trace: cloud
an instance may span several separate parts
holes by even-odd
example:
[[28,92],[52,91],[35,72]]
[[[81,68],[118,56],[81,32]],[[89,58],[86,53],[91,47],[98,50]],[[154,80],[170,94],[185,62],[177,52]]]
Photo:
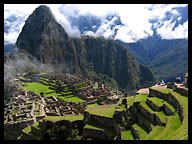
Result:
[[173,30],[174,25],[175,27],[175,22],[173,22],[171,23],[172,20],[168,20],[170,21],[166,21],[164,22],[162,27],[158,28],[157,27],[157,32],[162,38],[163,39],[179,39],[183,38],[187,39],[188,37],[188,21],[183,24],[184,25],[178,24],[180,25]]
[[[157,32],[161,35],[162,38],[175,38],[188,36],[188,28],[186,24],[180,25],[174,29],[174,31],[171,30],[172,25],[170,19],[173,19],[172,16],[179,16],[180,14],[177,10],[172,8],[181,7],[186,7],[186,4],[93,4],[66,4],[62,5],[58,4],[45,4],[50,8],[58,23],[60,23],[71,37],[80,37],[80,31],[77,26],[74,25],[72,26],[69,20],[70,17],[78,17],[82,15],[91,15],[96,16],[101,19],[102,23],[95,32],[91,31],[84,31],[84,35],[101,36],[105,38],[110,38],[119,39],[126,42],[134,42],[140,39],[145,38],[154,34],[152,28],[158,28]],[[16,5],[6,4],[4,7],[4,20],[6,24],[11,26],[6,34],[4,33],[5,38],[4,42],[9,43],[14,43],[16,40],[24,24],[24,22],[27,18],[40,4],[20,5]],[[106,15],[118,15],[122,25],[112,27],[116,19],[106,20]],[[19,16],[23,18],[20,23],[17,19],[14,23],[7,20],[11,15]],[[171,17],[166,19],[165,18],[168,11]],[[156,20],[152,24],[151,20]],[[178,34],[180,32],[183,34]],[[114,36],[112,35],[117,34]]]

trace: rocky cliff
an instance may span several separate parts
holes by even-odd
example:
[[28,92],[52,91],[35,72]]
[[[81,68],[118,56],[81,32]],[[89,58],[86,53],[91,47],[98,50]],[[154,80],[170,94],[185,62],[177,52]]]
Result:
[[[111,79],[118,83],[118,85],[120,88],[129,90],[143,87],[147,87],[154,84],[155,80],[154,76],[150,69],[144,66],[139,64],[132,56],[128,51],[128,50],[111,40],[106,40],[102,38],[98,38],[85,36],[81,36],[80,38],[72,38],[67,34],[65,30],[61,25],[57,23],[50,9],[46,6],[40,6],[36,8],[26,21],[24,26],[17,40],[16,45],[19,51],[26,55],[31,61],[34,64],[38,67],[39,62],[46,65],[52,67],[53,71],[59,70],[63,72],[74,73],[79,73],[86,77],[92,78],[98,76],[100,79],[104,77],[108,80]],[[10,60],[10,55],[14,56],[13,52],[7,56]],[[102,75],[103,77],[99,76]]]

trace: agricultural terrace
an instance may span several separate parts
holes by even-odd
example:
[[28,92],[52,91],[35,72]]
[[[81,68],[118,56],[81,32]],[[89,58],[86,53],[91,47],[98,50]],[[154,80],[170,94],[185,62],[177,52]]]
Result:
[[[40,77],[40,79],[36,82],[28,82],[22,83],[23,90],[24,89],[28,91],[33,91],[37,92],[38,95],[41,95],[42,91],[44,94],[44,96],[55,96],[56,98],[60,98],[66,101],[81,102],[85,102],[85,100],[83,100],[78,97],[77,97],[73,94],[71,89],[65,84],[61,85],[61,86],[63,89],[63,91],[59,92],[56,91],[56,87],[57,89],[58,85],[55,80],[50,80],[46,78],[42,77]],[[78,85],[78,89],[83,89],[85,87],[82,83]],[[26,79],[29,80],[31,79]],[[22,79],[24,79],[23,77]],[[84,87],[81,87],[82,86]]]

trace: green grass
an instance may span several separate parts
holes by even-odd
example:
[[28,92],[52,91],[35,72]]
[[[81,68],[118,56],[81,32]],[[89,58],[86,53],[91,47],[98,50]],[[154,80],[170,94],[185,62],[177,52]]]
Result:
[[[172,91],[169,92],[173,94],[173,95],[179,102],[182,106],[184,106],[183,110],[184,118],[183,124],[181,126],[181,122],[178,113],[174,113],[176,114],[174,116],[170,116],[169,115],[167,124],[164,128],[164,126],[157,126],[153,127],[152,131],[151,132],[145,139],[148,140],[185,140],[183,139],[187,140],[188,138],[188,97],[182,95],[176,92]],[[159,118],[160,116],[162,120],[163,118],[163,112],[162,115],[159,115]],[[161,113],[159,112],[158,112],[159,114]],[[165,121],[165,118],[164,119]]]
[[160,118],[162,122],[166,123],[167,116],[166,115],[163,111],[159,111],[161,112],[155,112],[159,118]]
[[161,92],[162,92],[166,94],[167,94],[170,92],[174,90],[168,88],[164,89],[150,88]]
[[107,131],[112,135],[114,136],[115,135],[115,131],[114,128],[107,127],[102,125],[94,124],[86,124],[84,128],[93,129],[102,130],[103,131]]
[[92,103],[94,104],[89,104],[86,106],[90,107],[94,107],[101,106],[96,103]]
[[134,140],[134,138],[131,132],[131,130],[125,130],[121,132],[121,139],[124,140]]
[[[34,82],[25,83],[28,85],[24,86],[23,87],[23,88],[29,91],[36,91],[39,96],[41,91],[42,92],[46,93],[55,92],[53,90],[49,89],[49,87],[39,83],[35,82]],[[46,94],[46,96],[52,95],[54,94]]]
[[85,100],[79,98],[73,95],[68,95],[70,96],[56,96],[66,101],[80,102],[85,102]]
[[65,116],[48,116],[45,118],[44,119],[45,121],[48,120],[55,122],[57,121],[64,120],[68,120],[72,121],[79,120],[83,120],[83,115],[69,115]]
[[78,88],[74,89],[76,90],[83,89],[91,87],[89,86],[90,85]]
[[143,126],[141,126],[137,123],[136,123],[132,125],[134,128],[138,129],[138,132],[137,132],[140,136],[141,139],[143,139],[149,134],[144,130]]
[[[59,96],[63,93],[57,93],[53,90],[49,89],[49,86],[44,85],[36,82],[30,82],[25,84],[27,85],[25,86],[23,86],[23,88],[29,91],[36,91],[39,96],[41,92],[44,92],[44,95],[47,96],[52,96],[52,95],[56,97],[56,98],[58,97],[66,101],[81,102],[85,102],[85,100],[83,100],[73,95],[65,96]],[[72,95],[72,92],[67,92],[64,94],[67,94],[71,93]],[[69,90],[69,88],[66,89]]]
[[93,107],[89,107],[85,110],[92,114],[100,115],[108,117],[111,117],[111,119],[115,111],[115,108],[116,104],[110,104],[112,105],[107,105],[107,107],[106,108],[102,106],[98,106],[97,108]]
[[160,98],[156,97],[149,97],[148,99],[152,101],[155,105],[162,106],[164,104],[166,104],[168,107],[168,108],[172,109],[170,110],[174,112],[175,110],[175,108],[170,104],[164,100]]

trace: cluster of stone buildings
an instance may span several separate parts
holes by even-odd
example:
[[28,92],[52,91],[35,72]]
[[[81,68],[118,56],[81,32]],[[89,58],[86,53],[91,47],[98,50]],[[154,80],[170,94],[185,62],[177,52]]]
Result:
[[[12,79],[10,83],[16,84],[17,81],[17,85],[14,86],[16,90],[12,94],[13,101],[4,101],[4,124],[6,129],[20,130],[42,119],[47,116],[53,116],[76,115],[83,114],[88,104],[97,102],[99,97],[103,97],[105,99],[98,104],[106,104],[117,103],[120,97],[113,95],[109,89],[105,88],[103,84],[95,83],[93,86],[92,82],[78,75],[62,74],[58,74],[52,73],[54,74],[43,74],[25,75],[25,78],[22,78],[24,74],[18,74],[19,79]],[[63,91],[63,85],[67,86],[74,96],[77,96],[83,99],[87,101],[82,103],[70,102],[66,101],[60,98],[57,98],[53,96],[45,96],[47,95],[40,96],[35,92],[30,91],[26,91],[19,85],[19,81],[26,82],[42,82],[42,84],[50,85],[48,86],[57,91],[59,87],[62,93]],[[39,80],[43,79],[41,78],[47,79],[45,83]],[[51,83],[54,81],[55,84]],[[12,88],[7,88],[10,89]]]

